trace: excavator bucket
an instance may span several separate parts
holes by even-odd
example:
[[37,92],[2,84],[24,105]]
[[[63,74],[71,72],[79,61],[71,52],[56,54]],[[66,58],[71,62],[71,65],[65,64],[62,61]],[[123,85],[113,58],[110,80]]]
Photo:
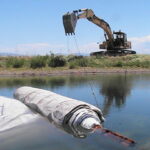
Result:
[[74,13],[70,13],[68,12],[67,14],[63,15],[63,23],[66,35],[75,34],[75,29],[77,21],[77,17],[75,13],[73,12]]

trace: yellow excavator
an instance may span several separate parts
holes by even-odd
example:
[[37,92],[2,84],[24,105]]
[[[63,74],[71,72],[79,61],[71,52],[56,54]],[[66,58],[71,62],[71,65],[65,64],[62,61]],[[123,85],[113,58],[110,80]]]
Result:
[[105,21],[104,20],[97,17],[91,9],[81,9],[71,12],[71,13],[69,12],[63,15],[63,23],[66,35],[70,35],[75,34],[75,30],[76,24],[79,19],[85,18],[89,21],[93,23],[104,30],[105,41],[101,44],[99,46],[100,49],[104,49],[107,51],[100,51],[91,53],[90,55],[94,56],[99,55],[104,55],[115,56],[119,55],[119,56],[123,55],[132,54],[136,54],[136,52],[132,50],[131,49],[131,42],[129,41],[127,41],[127,37],[125,33],[120,31],[116,32],[112,32],[112,31],[109,24]]

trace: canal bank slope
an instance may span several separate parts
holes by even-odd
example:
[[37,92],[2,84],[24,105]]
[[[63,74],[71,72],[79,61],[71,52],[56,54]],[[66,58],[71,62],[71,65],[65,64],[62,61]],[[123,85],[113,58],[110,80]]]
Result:
[[47,68],[41,69],[12,69],[6,70],[8,69],[0,70],[0,76],[44,76],[59,75],[76,74],[102,74],[119,73],[150,73],[150,69],[142,68],[95,68],[85,67],[87,68],[70,69],[64,68],[58,69],[60,68],[54,69],[45,69]]
[[150,55],[135,55],[117,56],[115,57],[111,56],[80,56],[70,55],[66,56],[62,55],[58,55],[50,54],[52,55],[40,56],[15,56],[0,57],[0,76],[47,76],[52,75],[75,74],[79,74],[86,73],[90,74],[101,73],[150,73]]

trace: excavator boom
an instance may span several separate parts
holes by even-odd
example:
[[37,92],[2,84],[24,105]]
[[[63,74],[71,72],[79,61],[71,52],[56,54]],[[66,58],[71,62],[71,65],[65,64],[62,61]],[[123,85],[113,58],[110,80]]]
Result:
[[69,35],[73,33],[75,33],[75,29],[76,25],[78,19],[86,18],[87,19],[91,22],[102,28],[106,33],[107,37],[108,35],[107,41],[108,39],[111,43],[113,40],[113,34],[110,27],[108,23],[102,19],[98,18],[91,9],[78,9],[80,10],[76,10],[71,13],[68,12],[67,14],[63,15],[63,24],[65,29],[65,33]]

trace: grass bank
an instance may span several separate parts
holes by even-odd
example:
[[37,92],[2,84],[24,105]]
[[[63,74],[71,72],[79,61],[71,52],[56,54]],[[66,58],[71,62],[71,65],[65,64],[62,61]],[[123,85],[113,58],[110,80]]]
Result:
[[103,56],[104,57],[88,56],[76,56],[72,55],[66,56],[60,56],[52,54],[50,55],[43,56],[21,57],[0,57],[0,74],[19,74],[38,74],[42,73],[43,74],[47,74],[51,72],[57,73],[62,72],[68,72],[66,71],[73,72],[77,72],[79,71],[84,72],[86,68],[86,72],[90,71],[91,69],[91,72],[96,72],[107,70],[117,70],[118,73],[118,70],[134,70],[138,71],[143,70],[150,70],[150,55],[130,55],[119,57],[120,56],[115,57]]

